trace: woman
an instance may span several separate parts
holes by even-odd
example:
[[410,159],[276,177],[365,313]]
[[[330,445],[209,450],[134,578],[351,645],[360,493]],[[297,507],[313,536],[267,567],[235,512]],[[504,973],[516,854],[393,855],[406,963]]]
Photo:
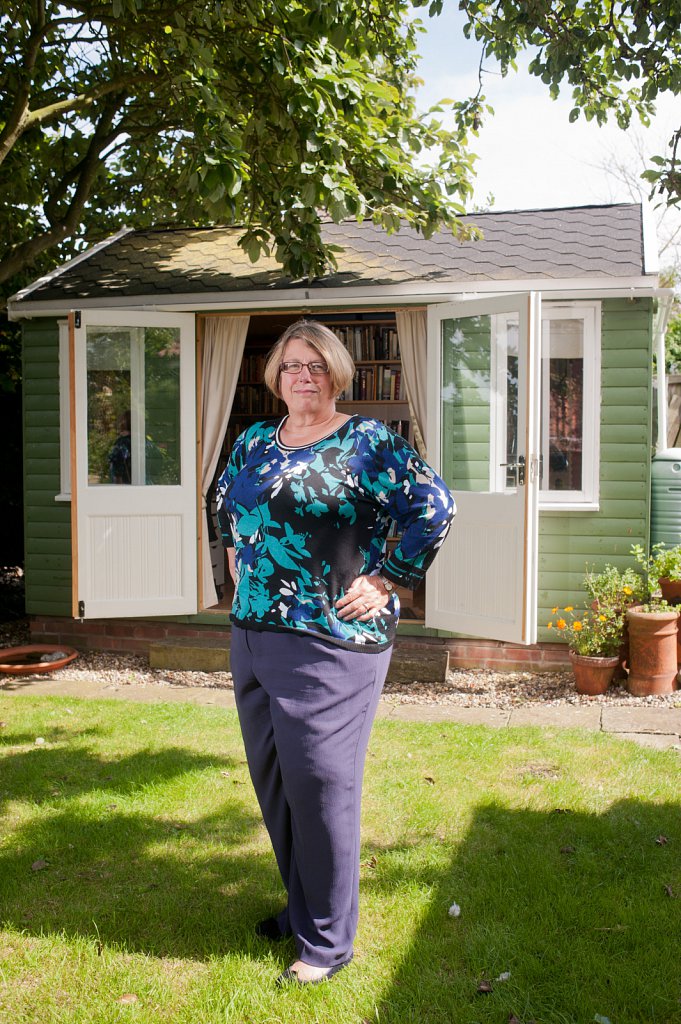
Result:
[[[218,487],[218,517],[235,586],[231,655],[235,695],[251,775],[288,897],[285,909],[255,926],[259,935],[274,940],[293,936],[299,956],[276,981],[307,984],[329,979],[351,961],[358,916],[360,798],[366,745],[389,663],[400,608],[394,585],[417,587],[447,532],[455,509],[447,487],[404,440],[377,421],[336,411],[336,398],[351,382],[355,367],[349,354],[328,327],[303,320],[288,327],[268,356],[264,383],[289,409],[283,420],[256,423],[238,438]],[[402,538],[388,555],[385,542],[394,519]]]

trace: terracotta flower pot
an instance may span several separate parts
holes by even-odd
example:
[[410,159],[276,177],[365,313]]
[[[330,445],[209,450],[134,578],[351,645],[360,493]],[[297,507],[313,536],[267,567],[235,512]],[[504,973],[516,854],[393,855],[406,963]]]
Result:
[[627,611],[630,654],[629,674],[627,686],[630,693],[637,696],[671,693],[677,688],[677,664],[678,612],[672,611],[644,612],[638,608],[632,608]]
[[[663,577],[658,580],[659,585],[664,599],[673,605],[677,605],[681,604],[681,580],[673,580]],[[677,664],[681,664],[681,634],[678,635],[677,642]]]
[[671,604],[681,601],[681,580],[673,580],[662,577],[658,581],[662,594],[663,598]]
[[606,692],[614,676],[615,671],[620,663],[619,655],[604,657],[582,655],[570,650],[569,655],[575,680],[576,689],[578,693],[592,696],[602,694]]
[[0,649],[0,673],[19,674],[29,674],[49,672],[63,667],[72,661],[78,656],[78,652],[73,648],[51,644],[34,644]]

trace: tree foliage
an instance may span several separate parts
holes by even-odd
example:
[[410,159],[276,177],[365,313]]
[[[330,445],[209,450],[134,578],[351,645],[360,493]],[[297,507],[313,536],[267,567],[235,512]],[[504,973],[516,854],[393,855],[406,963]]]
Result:
[[[544,82],[556,98],[563,83],[571,87],[574,104],[570,117],[574,121],[582,114],[589,120],[594,119],[601,125],[612,112],[623,129],[628,128],[634,113],[647,124],[661,93],[681,93],[681,5],[675,0],[583,0],[579,4],[572,0],[496,0],[490,3],[479,0],[461,0],[460,6],[468,18],[465,32],[482,42],[485,54],[498,58],[503,74],[513,67],[520,52],[527,49],[533,52],[528,70]],[[667,153],[653,158],[645,176],[655,191],[669,204],[681,204],[681,125],[671,137]],[[435,0],[438,8],[443,0]]]
[[[334,255],[320,241],[323,216],[369,218],[393,231],[406,221],[427,236],[440,226],[459,228],[457,217],[470,190],[467,132],[475,117],[475,104],[454,104],[450,129],[443,126],[442,107],[418,116],[412,93],[418,26],[408,0],[92,0],[63,4],[56,0],[10,0],[0,15],[0,280],[14,287],[121,225],[232,223],[244,225],[241,245],[252,259],[271,251],[294,278],[323,275]],[[430,166],[422,159],[428,151],[435,154]]]

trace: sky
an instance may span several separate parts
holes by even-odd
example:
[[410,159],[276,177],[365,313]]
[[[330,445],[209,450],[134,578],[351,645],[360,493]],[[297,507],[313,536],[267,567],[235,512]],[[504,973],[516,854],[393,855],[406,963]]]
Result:
[[[555,101],[550,98],[548,87],[522,69],[503,78],[494,71],[494,64],[488,64],[490,71],[483,76],[483,91],[495,114],[488,115],[478,137],[472,140],[472,149],[478,156],[474,203],[487,208],[489,195],[493,196],[492,211],[632,201],[632,194],[603,168],[614,158],[635,168],[640,164],[635,152],[640,143],[649,156],[663,151],[681,116],[681,100],[667,95],[659,101],[657,115],[649,130],[634,122],[627,132],[620,130],[614,120],[602,127],[581,117],[571,125],[567,119],[572,106],[569,87]],[[418,72],[424,83],[418,94],[419,107],[425,108],[443,98],[459,99],[477,92],[480,45],[463,37],[464,19],[454,0],[445,0],[443,14],[431,20],[424,11],[420,16],[428,31],[420,36],[419,50],[422,56]],[[680,223],[680,214],[665,213],[657,232],[662,240]],[[660,210],[654,218],[660,220]]]

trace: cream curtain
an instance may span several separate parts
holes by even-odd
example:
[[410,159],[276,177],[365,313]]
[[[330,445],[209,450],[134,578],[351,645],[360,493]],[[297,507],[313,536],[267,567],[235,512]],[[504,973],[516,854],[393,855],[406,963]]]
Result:
[[201,406],[202,438],[202,514],[204,518],[202,536],[202,553],[203,607],[210,607],[218,602],[212,566],[212,556],[208,525],[212,495],[206,494],[214,476],[232,406],[249,324],[249,316],[225,317],[205,317],[203,337],[202,383]]
[[427,457],[426,441],[427,431],[427,312],[422,310],[414,311],[405,310],[396,312],[396,321],[403,372],[410,409],[416,447],[423,458]]

